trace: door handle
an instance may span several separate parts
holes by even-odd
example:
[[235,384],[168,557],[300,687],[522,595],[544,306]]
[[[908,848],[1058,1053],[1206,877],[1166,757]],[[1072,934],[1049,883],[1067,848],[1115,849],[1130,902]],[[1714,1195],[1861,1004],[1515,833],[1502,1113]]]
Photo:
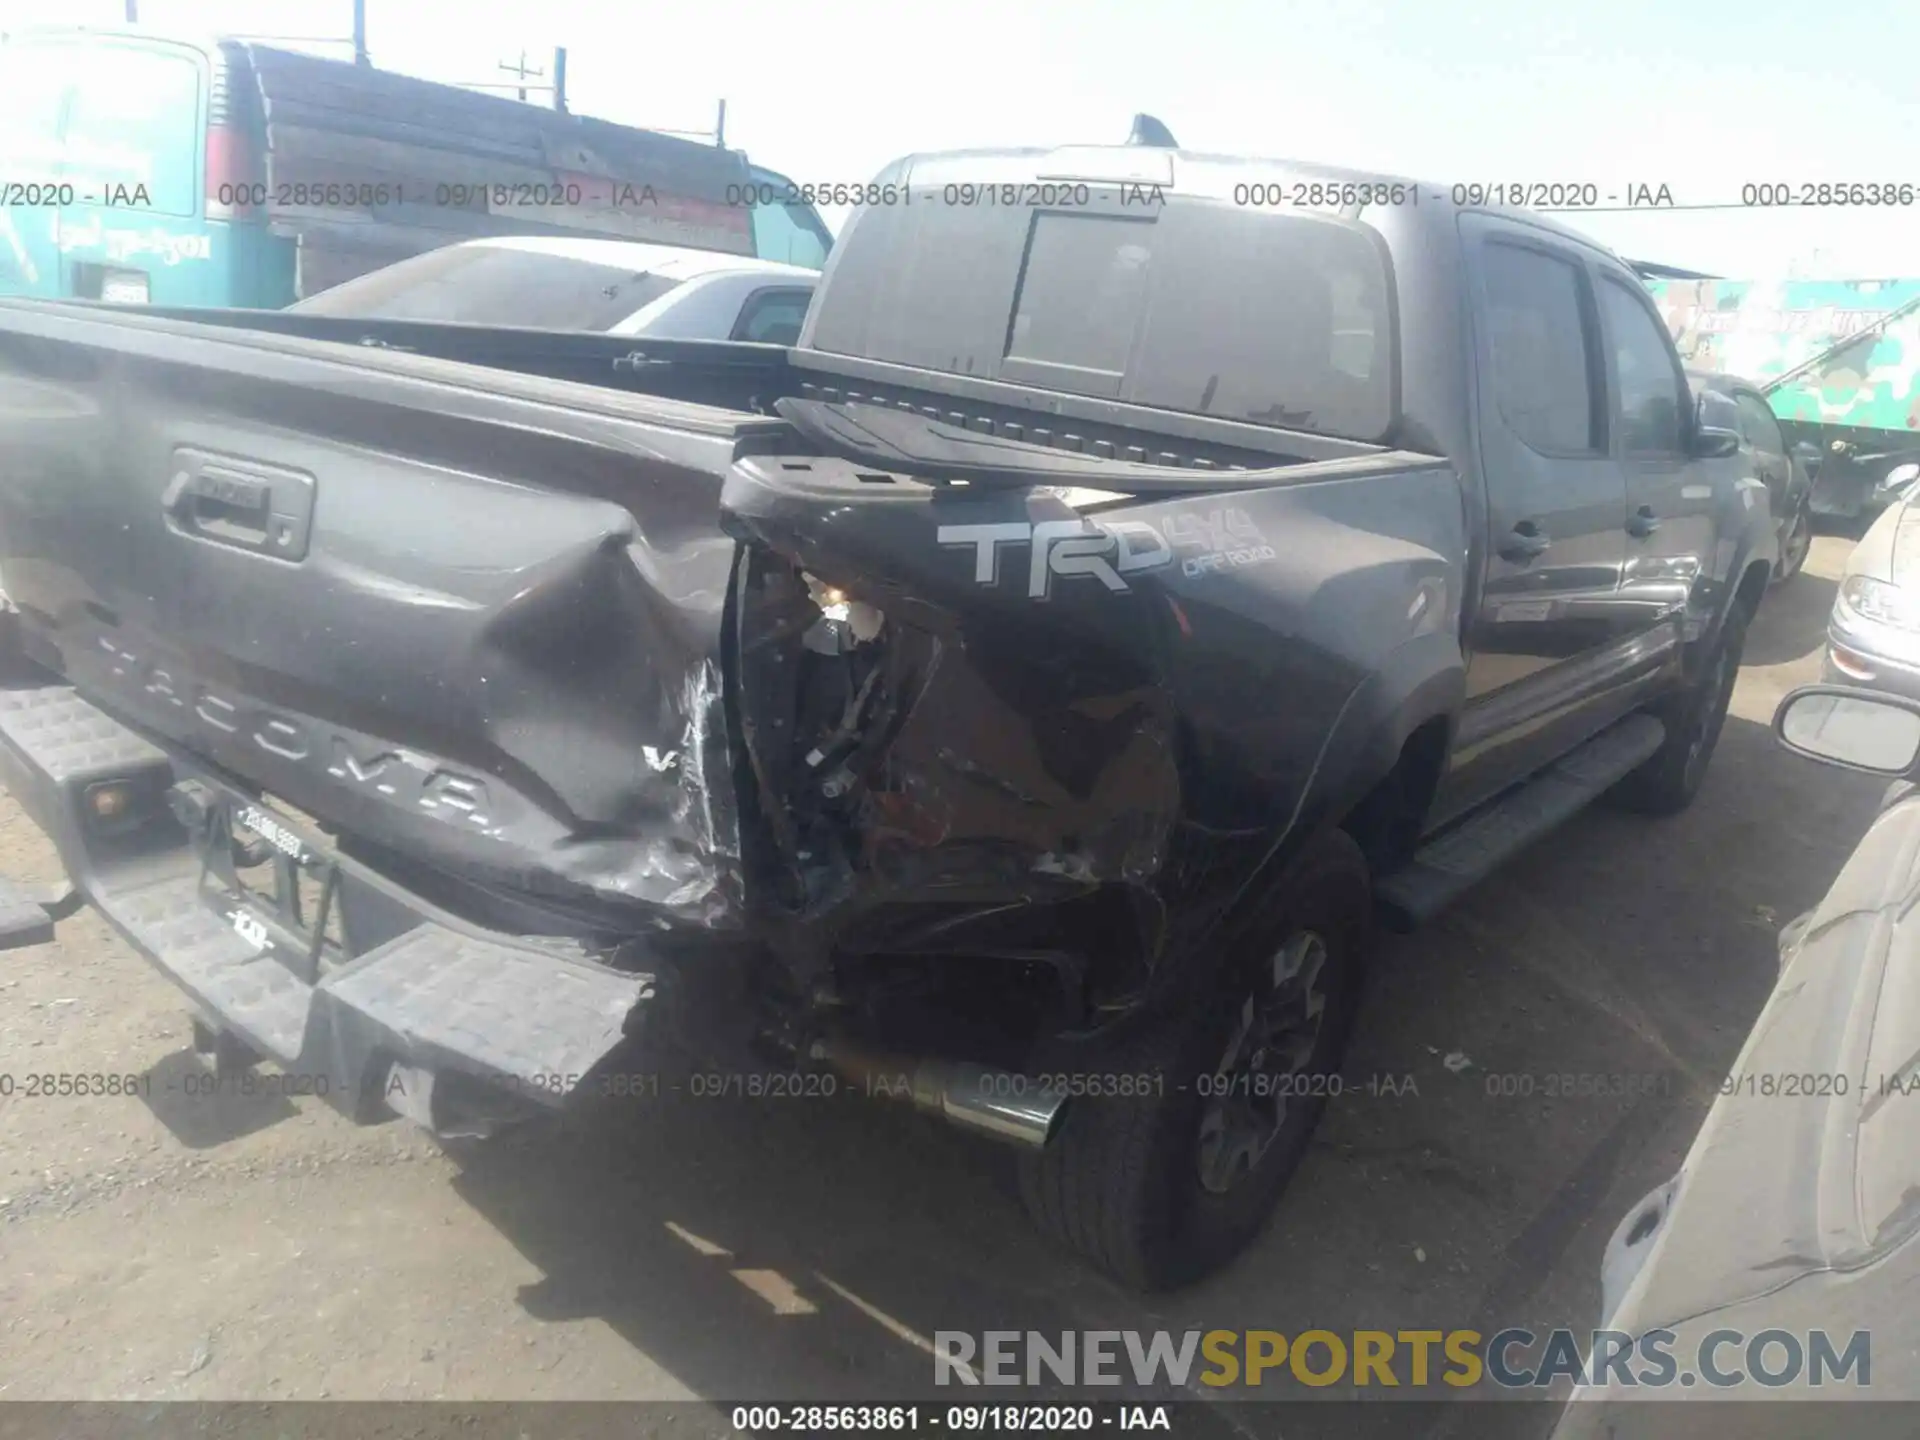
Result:
[[182,446],[172,457],[173,473],[161,499],[166,525],[178,534],[296,562],[306,556],[312,522],[314,481],[312,475],[259,462],[212,455]]
[[1515,563],[1519,563],[1536,558],[1544,553],[1551,544],[1550,537],[1540,529],[1536,521],[1524,520],[1517,523],[1497,546],[1497,552],[1502,558]]
[[1626,527],[1628,534],[1637,538],[1644,538],[1653,534],[1659,527],[1661,523],[1650,505],[1642,505],[1628,520]]

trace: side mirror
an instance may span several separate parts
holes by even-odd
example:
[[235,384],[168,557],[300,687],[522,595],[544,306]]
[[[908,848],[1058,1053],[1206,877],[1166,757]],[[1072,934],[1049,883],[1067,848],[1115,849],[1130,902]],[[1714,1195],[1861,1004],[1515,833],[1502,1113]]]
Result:
[[1815,685],[1798,688],[1783,699],[1774,716],[1774,730],[1781,743],[1794,753],[1844,768],[1886,776],[1910,776],[1920,761],[1920,705],[1898,697],[1843,686]]
[[1740,431],[1740,412],[1737,404],[1731,397],[1709,388],[1700,392],[1696,399],[1693,438],[1691,450],[1695,457],[1708,459],[1723,458],[1736,454],[1742,442]]

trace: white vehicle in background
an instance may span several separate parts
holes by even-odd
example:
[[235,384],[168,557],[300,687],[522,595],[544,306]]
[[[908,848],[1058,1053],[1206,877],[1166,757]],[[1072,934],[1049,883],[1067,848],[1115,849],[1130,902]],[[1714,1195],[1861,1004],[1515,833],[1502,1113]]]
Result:
[[481,238],[436,249],[355,278],[287,307],[288,312],[346,318],[429,321],[596,332],[675,339],[734,340],[789,345],[796,341],[820,271],[733,254],[610,239],[541,236]]

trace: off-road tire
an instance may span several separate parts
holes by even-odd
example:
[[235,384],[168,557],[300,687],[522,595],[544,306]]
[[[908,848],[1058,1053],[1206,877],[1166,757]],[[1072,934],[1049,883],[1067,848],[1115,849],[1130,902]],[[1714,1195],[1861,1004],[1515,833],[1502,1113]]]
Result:
[[1649,815],[1671,815],[1688,808],[1699,791],[1723,725],[1739,670],[1749,616],[1745,605],[1736,602],[1723,624],[1713,652],[1694,680],[1653,711],[1666,724],[1666,739],[1654,755],[1615,786],[1609,797],[1622,808]]
[[[1054,1138],[1043,1150],[1021,1156],[1019,1189],[1037,1227],[1119,1281],[1140,1291],[1165,1289],[1195,1280],[1229,1261],[1258,1235],[1302,1158],[1326,1104],[1359,1000],[1373,905],[1367,865],[1356,843],[1343,832],[1330,831],[1313,842],[1277,887],[1270,907],[1194,1001],[1091,1057],[1051,1051],[1036,1068],[1073,1066],[1080,1075],[1150,1077],[1143,1094],[1071,1093]],[[1202,1185],[1199,1159],[1200,1125],[1208,1104],[1196,1077],[1212,1071],[1240,1024],[1242,1007],[1290,937],[1309,932],[1325,941],[1318,969],[1326,999],[1303,1073],[1327,1078],[1288,1098],[1276,1132],[1256,1161],[1223,1193]]]

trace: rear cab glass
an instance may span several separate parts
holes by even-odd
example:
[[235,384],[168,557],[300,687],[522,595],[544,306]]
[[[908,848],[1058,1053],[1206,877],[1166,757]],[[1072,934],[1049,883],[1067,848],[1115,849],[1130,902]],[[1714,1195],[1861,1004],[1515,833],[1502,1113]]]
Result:
[[626,267],[609,265],[571,256],[497,245],[467,244],[428,252],[345,282],[289,307],[298,313],[356,318],[446,322],[566,330],[605,331],[676,288],[682,282]]
[[924,186],[916,178],[911,203],[862,209],[838,239],[833,277],[816,312],[808,343],[819,351],[1243,422],[1372,442],[1384,439],[1397,420],[1396,348],[1392,277],[1385,243],[1370,227],[1334,214],[1252,209],[1204,196],[1120,186],[1023,186],[1014,192],[1067,195],[1071,205],[949,203],[974,187]]

